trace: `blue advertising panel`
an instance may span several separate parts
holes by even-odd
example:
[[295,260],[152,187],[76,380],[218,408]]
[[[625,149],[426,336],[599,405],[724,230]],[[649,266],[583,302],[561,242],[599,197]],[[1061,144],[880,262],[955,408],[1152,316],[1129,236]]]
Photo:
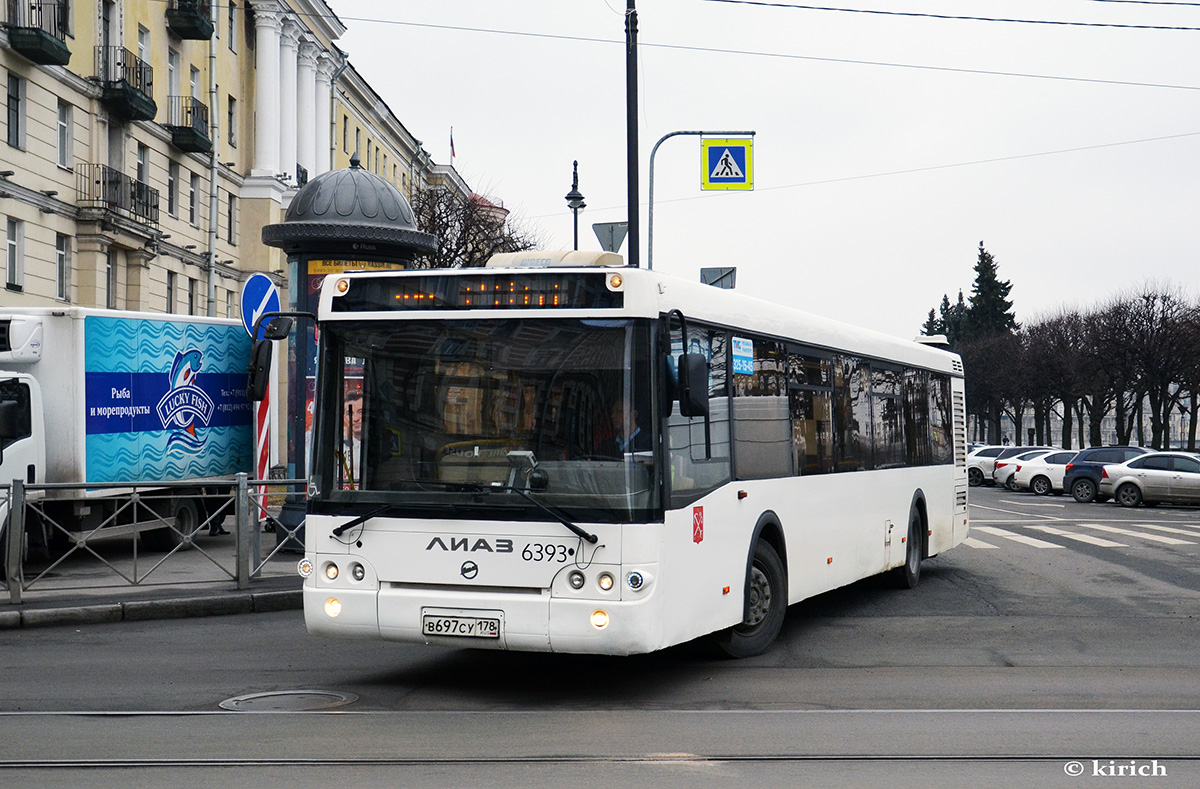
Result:
[[85,403],[87,474],[89,482],[164,481],[253,472],[252,404],[247,398],[247,374],[251,340],[240,326],[165,320],[87,316],[84,329]]

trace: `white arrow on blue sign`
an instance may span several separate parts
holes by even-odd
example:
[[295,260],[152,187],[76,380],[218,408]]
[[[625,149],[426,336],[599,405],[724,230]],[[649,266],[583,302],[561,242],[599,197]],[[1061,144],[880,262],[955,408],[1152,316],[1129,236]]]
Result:
[[265,328],[260,326],[257,338],[253,333],[253,327],[260,317],[265,313],[281,311],[281,303],[278,291],[274,283],[267,275],[260,273],[254,273],[245,282],[242,290],[241,301],[241,313],[244,326],[253,339],[265,339]]

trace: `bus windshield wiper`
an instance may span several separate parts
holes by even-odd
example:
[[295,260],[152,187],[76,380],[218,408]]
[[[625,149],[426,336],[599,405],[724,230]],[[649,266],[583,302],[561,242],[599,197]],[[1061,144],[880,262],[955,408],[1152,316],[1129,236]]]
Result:
[[333,537],[339,537],[345,532],[354,527],[364,523],[390,510],[398,508],[402,506],[397,504],[386,504],[353,519],[333,529],[331,533]]
[[511,492],[516,493],[532,504],[550,515],[576,535],[592,544],[598,543],[598,537],[572,522],[564,516],[547,505],[537,500],[534,496],[524,489],[498,483],[493,483],[482,490]]

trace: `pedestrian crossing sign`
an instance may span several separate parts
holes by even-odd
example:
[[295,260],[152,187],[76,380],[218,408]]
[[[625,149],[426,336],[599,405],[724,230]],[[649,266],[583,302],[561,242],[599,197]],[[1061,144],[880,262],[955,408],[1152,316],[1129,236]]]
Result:
[[748,138],[702,139],[702,190],[753,190],[753,138]]

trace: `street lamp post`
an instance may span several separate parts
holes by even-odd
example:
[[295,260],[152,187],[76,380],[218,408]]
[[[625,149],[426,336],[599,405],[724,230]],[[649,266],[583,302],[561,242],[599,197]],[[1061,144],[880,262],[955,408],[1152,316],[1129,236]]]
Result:
[[568,205],[573,215],[574,233],[574,249],[578,251],[578,215],[586,206],[583,195],[578,191],[578,161],[574,161],[573,181],[571,190],[565,197]]

